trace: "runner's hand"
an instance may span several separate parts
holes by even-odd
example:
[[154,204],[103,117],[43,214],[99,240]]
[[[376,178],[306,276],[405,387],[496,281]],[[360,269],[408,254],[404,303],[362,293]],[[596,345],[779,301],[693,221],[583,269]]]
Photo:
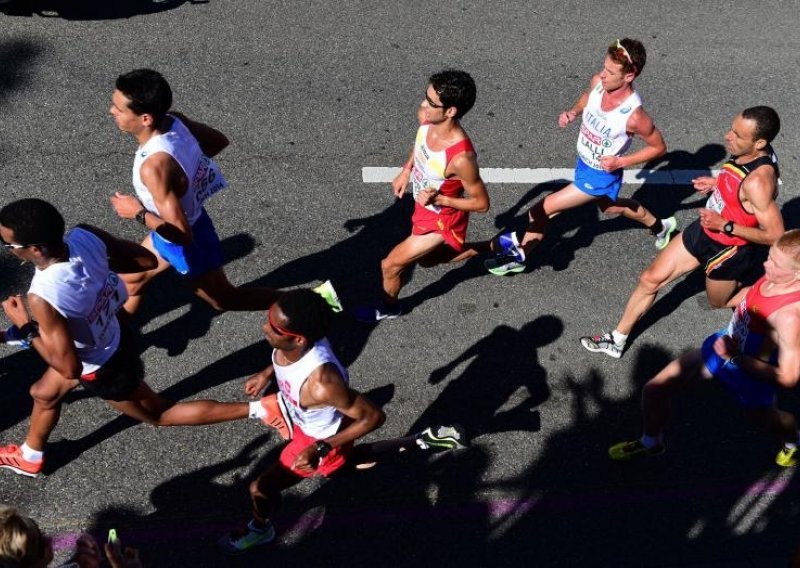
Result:
[[700,176],[702,177],[693,178],[692,183],[696,191],[703,194],[707,194],[713,191],[716,187],[717,179],[711,176]]
[[91,535],[84,533],[79,536],[76,542],[75,552],[71,560],[77,564],[82,568],[97,568],[101,565],[102,559],[99,546],[96,541]]
[[247,379],[244,386],[244,393],[253,398],[260,397],[262,393],[269,383],[274,375],[274,369],[272,365],[269,365],[266,369],[254,374]]
[[611,172],[619,169],[623,167],[621,161],[621,159],[617,156],[604,156],[600,158],[600,164],[603,170],[607,172]]
[[438,193],[438,191],[432,188],[427,188],[422,190],[417,194],[416,201],[422,205],[425,206],[434,204],[435,199]]
[[403,168],[403,171],[395,177],[392,183],[392,187],[394,195],[398,198],[402,198],[406,190],[409,181],[410,175],[410,171]]
[[568,124],[572,122],[576,119],[577,115],[574,111],[570,110],[564,112],[559,115],[558,120],[558,124],[560,128],[565,128]]
[[316,444],[311,444],[301,451],[296,457],[292,465],[292,469],[295,470],[306,473],[312,473],[319,465],[319,458],[317,453]]
[[119,192],[115,192],[111,199],[112,206],[120,218],[134,219],[137,213],[138,213],[143,209],[143,205],[135,196]]
[[11,322],[18,327],[21,327],[30,322],[31,319],[28,313],[21,295],[9,296],[2,304],[2,307],[6,315]]
[[738,342],[728,335],[722,335],[715,340],[713,347],[715,353],[725,360],[729,360],[732,357],[740,353]]
[[706,208],[698,209],[700,219],[700,223],[702,227],[713,231],[722,232],[728,220],[726,219],[716,212]]

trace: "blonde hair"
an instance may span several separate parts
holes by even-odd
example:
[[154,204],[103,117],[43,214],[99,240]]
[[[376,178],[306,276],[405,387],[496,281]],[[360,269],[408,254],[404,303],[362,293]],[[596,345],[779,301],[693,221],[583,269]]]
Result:
[[10,561],[20,568],[44,568],[49,561],[48,554],[49,542],[42,533],[37,523],[32,519],[21,514],[16,508],[0,504],[0,562],[5,566],[4,561]]
[[776,246],[786,253],[791,256],[796,263],[800,264],[800,229],[793,229],[785,232],[776,242]]

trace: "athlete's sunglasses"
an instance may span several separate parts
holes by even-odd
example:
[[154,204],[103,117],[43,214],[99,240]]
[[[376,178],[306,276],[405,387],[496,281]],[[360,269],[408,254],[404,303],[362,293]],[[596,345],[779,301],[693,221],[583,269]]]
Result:
[[272,314],[272,310],[268,310],[268,322],[274,333],[279,336],[287,336],[299,338],[305,337],[301,334],[292,332],[280,326],[275,323]]
[[425,97],[425,98],[428,104],[431,108],[437,109],[441,109],[445,108],[445,105],[441,104],[436,104],[428,95],[426,90]]
[[613,46],[617,51],[621,51],[624,56],[627,60],[631,66],[635,66],[629,53],[627,49],[622,45],[620,40],[618,38]]
[[39,243],[29,244],[19,244],[7,243],[0,237],[0,246],[7,250],[20,249],[28,248],[34,246],[45,246]]

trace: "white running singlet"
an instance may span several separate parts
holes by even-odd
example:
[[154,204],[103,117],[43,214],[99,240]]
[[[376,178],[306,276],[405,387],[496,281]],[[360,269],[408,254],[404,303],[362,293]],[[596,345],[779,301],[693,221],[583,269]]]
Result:
[[65,242],[69,249],[69,261],[53,264],[43,269],[36,269],[28,293],[37,295],[48,303],[65,318],[85,375],[94,372],[109,360],[119,346],[120,338],[120,326],[116,316],[117,312],[128,297],[125,285],[117,275],[109,269],[106,246],[100,238],[88,231],[80,228],[74,228],[65,235]]
[[640,96],[635,91],[614,109],[607,111],[601,110],[601,102],[604,91],[599,81],[589,94],[587,105],[583,110],[582,121],[577,146],[578,155],[584,163],[594,169],[601,170],[600,158],[604,156],[618,156],[623,154],[630,146],[632,139],[628,134],[626,128],[627,122],[633,111],[640,107],[642,103]]
[[299,402],[300,398],[300,390],[314,370],[325,363],[332,363],[336,365],[345,383],[349,385],[349,376],[346,370],[336,357],[327,339],[323,338],[315,343],[313,347],[296,362],[286,366],[278,365],[276,358],[276,350],[273,350],[272,359],[279,389],[279,394],[283,399],[294,423],[307,435],[316,439],[323,439],[334,435],[339,429],[343,416],[335,407],[329,406],[310,409],[302,407]]
[[203,154],[199,144],[187,127],[176,116],[166,115],[172,119],[172,127],[166,132],[153,136],[136,151],[133,167],[133,186],[138,198],[147,210],[160,216],[152,195],[141,179],[140,170],[144,161],[154,153],[165,152],[174,158],[183,170],[189,183],[186,193],[179,199],[188,223],[192,226],[202,212],[202,203],[210,196],[227,187],[227,183],[215,162]]

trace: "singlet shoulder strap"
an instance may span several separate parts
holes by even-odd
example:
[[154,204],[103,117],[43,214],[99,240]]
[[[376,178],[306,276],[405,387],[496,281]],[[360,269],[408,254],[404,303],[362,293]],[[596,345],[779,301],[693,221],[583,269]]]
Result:
[[446,149],[446,159],[448,164],[452,158],[460,153],[467,152],[474,152],[474,148],[469,138],[466,138],[454,144]]

